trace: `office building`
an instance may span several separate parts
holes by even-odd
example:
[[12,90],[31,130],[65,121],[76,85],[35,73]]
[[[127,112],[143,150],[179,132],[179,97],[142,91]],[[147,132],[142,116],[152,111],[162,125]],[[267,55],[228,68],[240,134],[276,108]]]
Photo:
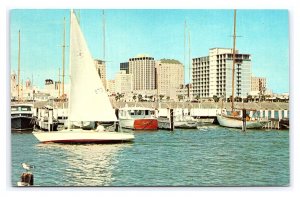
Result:
[[162,59],[158,61],[156,61],[157,81],[158,95],[163,95],[167,97],[173,98],[173,99],[177,97],[176,91],[181,88],[184,84],[184,68],[183,64],[176,60],[166,59]]
[[108,88],[106,86],[106,67],[105,62],[101,60],[95,59],[94,61],[97,71],[98,74],[101,79],[102,82],[104,87],[106,88],[104,89]]

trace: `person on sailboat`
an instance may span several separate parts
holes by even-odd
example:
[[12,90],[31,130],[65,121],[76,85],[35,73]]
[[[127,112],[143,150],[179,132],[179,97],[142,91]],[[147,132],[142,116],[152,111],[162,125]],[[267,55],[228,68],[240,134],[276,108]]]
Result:
[[105,130],[104,126],[99,123],[101,122],[97,122],[97,126],[96,131],[100,132],[105,131]]

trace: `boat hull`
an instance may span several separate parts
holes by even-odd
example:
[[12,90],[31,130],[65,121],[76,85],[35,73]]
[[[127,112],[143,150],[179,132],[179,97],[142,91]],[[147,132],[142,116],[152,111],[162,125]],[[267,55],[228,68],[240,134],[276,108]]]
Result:
[[[198,122],[190,120],[175,120],[174,123],[174,128],[185,129],[197,129],[198,125]],[[171,123],[169,119],[167,118],[158,118],[158,127],[161,129],[171,129]]]
[[120,123],[123,128],[131,129],[136,130],[157,130],[158,128],[158,123],[157,119],[120,119]]
[[11,130],[14,132],[32,132],[34,125],[34,119],[31,117],[25,116],[27,117],[21,116],[17,116],[19,117],[11,117]]
[[70,130],[66,130],[50,132],[35,131],[31,133],[41,142],[44,143],[98,143],[116,143],[129,142],[134,140],[134,135],[129,133],[115,132],[98,132],[94,130],[93,130],[71,129]]
[[[220,125],[224,127],[237,128],[243,129],[243,121],[241,119],[233,118],[226,116],[221,115],[217,115],[217,119]],[[246,128],[251,129],[261,129],[268,121],[251,120],[247,120],[249,121],[246,121]]]
[[175,128],[188,129],[196,129],[198,125],[198,123],[194,121],[188,122],[190,121],[176,121],[174,122],[174,126]]

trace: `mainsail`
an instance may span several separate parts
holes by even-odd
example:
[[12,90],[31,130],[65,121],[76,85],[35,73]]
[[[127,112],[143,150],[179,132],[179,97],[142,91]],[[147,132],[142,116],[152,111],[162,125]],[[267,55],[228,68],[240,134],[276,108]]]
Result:
[[71,82],[69,104],[69,121],[117,121],[116,117],[108,96],[104,87],[96,71],[96,68],[92,57],[76,17],[73,11],[71,11],[70,39],[70,78]]

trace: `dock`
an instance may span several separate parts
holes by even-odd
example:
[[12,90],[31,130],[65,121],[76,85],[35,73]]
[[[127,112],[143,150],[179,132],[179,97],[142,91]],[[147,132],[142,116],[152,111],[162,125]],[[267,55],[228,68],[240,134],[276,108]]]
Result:
[[[181,114],[189,114],[200,121],[210,120],[212,119],[216,120],[216,115],[220,113],[222,108],[230,110],[230,103],[212,102],[207,101],[205,102],[200,102],[196,103],[192,102],[171,102],[163,102],[159,103],[159,114],[163,116],[167,114],[169,109],[173,109],[174,116]],[[263,128],[268,129],[289,129],[289,103],[283,102],[279,102],[245,103],[237,102],[236,105],[237,109],[242,109],[242,108],[254,110],[258,113],[258,118],[265,119],[269,120],[269,123]],[[111,100],[114,108],[117,109],[124,107],[126,105],[130,107],[136,106],[137,107],[145,107],[149,108],[158,109],[158,104],[155,102],[116,102],[115,100]],[[62,117],[67,118],[67,103],[53,103],[53,112],[49,114],[51,114],[54,119],[60,120]],[[35,103],[36,112],[36,116],[42,117],[47,114],[44,111],[45,105],[49,105],[49,101],[44,103]],[[215,125],[217,121],[213,121]],[[250,116],[254,115],[250,113]]]

